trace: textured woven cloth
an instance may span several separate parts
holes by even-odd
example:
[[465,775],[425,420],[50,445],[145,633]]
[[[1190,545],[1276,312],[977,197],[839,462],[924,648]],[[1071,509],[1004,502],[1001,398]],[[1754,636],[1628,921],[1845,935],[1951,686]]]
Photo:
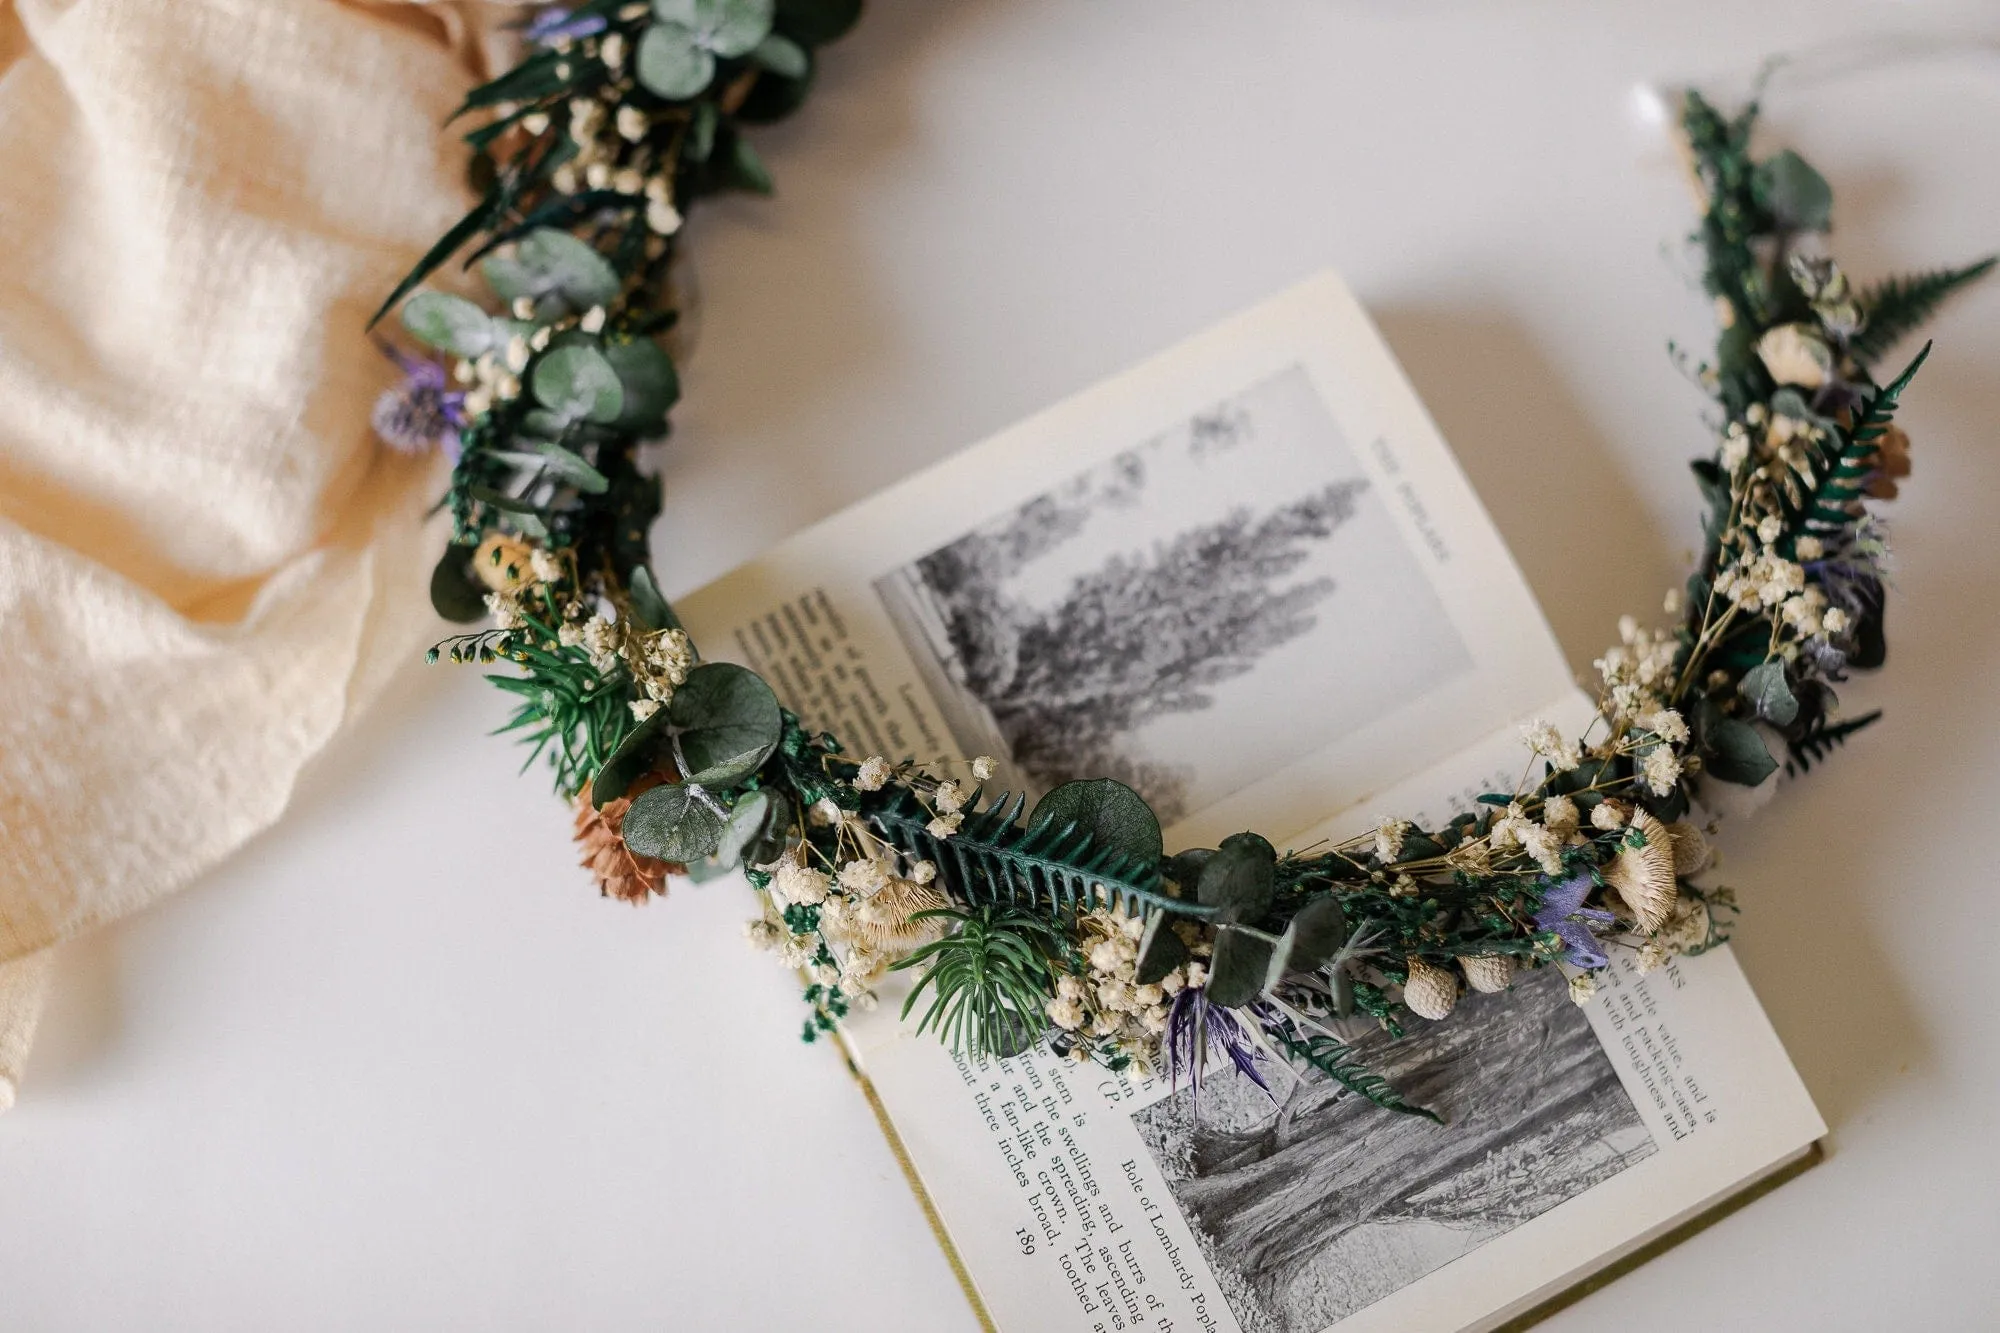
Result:
[[442,540],[421,517],[439,482],[438,460],[399,458],[376,445],[367,422],[372,400],[396,373],[361,335],[365,318],[396,278],[465,207],[461,160],[438,128],[474,72],[465,13],[304,0],[0,0],[0,508],[0,1108],[12,1104],[58,944],[182,887],[280,816],[300,771],[436,628],[424,598],[426,552]]

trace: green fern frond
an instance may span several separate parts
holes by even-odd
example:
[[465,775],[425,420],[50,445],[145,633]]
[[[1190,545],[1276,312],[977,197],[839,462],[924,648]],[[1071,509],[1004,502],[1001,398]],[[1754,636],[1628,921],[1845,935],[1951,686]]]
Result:
[[1822,723],[1800,738],[1788,741],[1789,757],[1785,765],[1786,776],[1791,777],[1808,772],[1815,763],[1822,762],[1851,736],[1878,720],[1883,715],[1879,709],[1839,723]]
[[1168,896],[1159,868],[1122,853],[1094,845],[1090,834],[1073,823],[1046,821],[1024,828],[1019,822],[1027,798],[1002,794],[981,807],[977,798],[965,809],[961,826],[948,839],[929,832],[931,814],[907,789],[898,789],[881,807],[866,812],[884,836],[906,855],[936,863],[943,883],[959,899],[970,904],[1030,908],[1044,912],[1076,913],[1116,905],[1137,916],[1161,909],[1189,916],[1211,916],[1215,909]]
[[1043,1008],[1053,985],[1048,958],[1063,945],[1052,924],[1030,912],[984,905],[969,912],[943,909],[918,913],[913,917],[954,921],[956,930],[895,964],[895,969],[925,968],[902,1008],[905,1019],[928,990],[931,1000],[916,1029],[919,1034],[933,1028],[953,1051],[973,1058],[1010,1057],[1026,1049],[1047,1027]]
[[2000,256],[1991,256],[1966,266],[1889,278],[1869,288],[1861,296],[1858,303],[1867,320],[1849,343],[1849,353],[1866,366],[1930,319],[1947,298],[1992,270]]
[[1330,1036],[1321,1034],[1303,1038],[1289,1021],[1281,1019],[1267,1024],[1266,1031],[1287,1057],[1317,1070],[1343,1087],[1385,1110],[1428,1119],[1441,1125],[1444,1120],[1432,1110],[1409,1103],[1396,1088],[1381,1076],[1366,1069],[1352,1047]]
[[1890,426],[1901,395],[1929,355],[1932,346],[1928,342],[1899,376],[1875,393],[1839,448],[1825,461],[1821,477],[1800,506],[1805,526],[1821,532],[1841,529],[1854,521],[1861,511],[1861,501],[1867,481],[1877,468],[1877,448]]

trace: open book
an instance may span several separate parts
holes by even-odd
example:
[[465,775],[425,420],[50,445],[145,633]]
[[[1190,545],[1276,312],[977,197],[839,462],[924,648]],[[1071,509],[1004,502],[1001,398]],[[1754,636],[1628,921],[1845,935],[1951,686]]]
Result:
[[[1591,715],[1518,569],[1387,349],[1342,282],[1324,275],[818,525],[685,600],[681,613],[703,649],[759,670],[788,706],[862,755],[995,757],[1001,785],[1036,794],[1072,777],[1118,777],[1160,811],[1171,850],[1253,828],[1292,850],[1365,829],[1386,813],[1440,822],[1487,790],[1512,790],[1527,760],[1520,726],[1543,717],[1578,735]],[[1381,1111],[1316,1075],[1265,1069],[1269,1091],[1230,1069],[1206,1079],[1197,1116],[1187,1086],[1137,1081],[1038,1052],[1005,1061],[967,1061],[899,1024],[902,980],[841,1034],[983,1321],[1011,1333],[1129,1329],[1289,1333],[1493,1329],[1529,1320],[1815,1156],[1824,1125],[1725,946],[1641,976],[1622,949],[1592,1001],[1579,1007],[1555,967],[1523,974],[1508,994],[1465,996],[1449,1021],[1357,1038],[1367,1062],[1447,1125]]]

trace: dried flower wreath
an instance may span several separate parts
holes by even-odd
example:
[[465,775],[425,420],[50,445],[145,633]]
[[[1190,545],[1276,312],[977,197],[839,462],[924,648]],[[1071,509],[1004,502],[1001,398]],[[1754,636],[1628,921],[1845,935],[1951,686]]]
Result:
[[[1722,330],[1712,360],[1693,368],[1714,399],[1716,448],[1692,466],[1707,508],[1703,554],[1659,632],[1627,620],[1601,661],[1600,715],[1581,739],[1535,726],[1524,780],[1436,829],[1388,819],[1369,835],[1321,850],[1283,851],[1253,832],[1166,856],[1158,820],[1137,793],[1109,779],[1068,782],[1036,801],[982,793],[992,763],[852,758],[833,737],[806,730],[751,670],[700,658],[645,563],[660,484],[636,462],[679,395],[674,363],[657,339],[676,319],[666,279],[685,208],[706,194],[771,187],[746,131],[796,110],[812,84],[818,50],[857,20],[860,0],[596,0],[533,20],[525,60],[465,99],[477,202],[384,302],[436,360],[391,350],[406,376],[376,407],[375,428],[392,448],[448,452],[453,541],[431,577],[433,603],[448,619],[493,622],[430,653],[513,668],[490,678],[519,701],[508,725],[552,761],[557,792],[573,801],[584,861],[607,896],[643,903],[677,870],[703,877],[743,868],[762,905],[749,937],[808,975],[806,1039],[830,1030],[894,968],[916,972],[905,1013],[967,1054],[1012,1055],[1041,1042],[1072,1058],[1197,1076],[1214,1053],[1258,1078],[1259,1061],[1299,1062],[1390,1110],[1431,1116],[1361,1066],[1343,1032],[1447,1018],[1460,989],[1504,991],[1517,969],[1567,963],[1581,999],[1613,946],[1635,948],[1641,968],[1713,945],[1731,893],[1694,884],[1710,858],[1694,804],[1712,783],[1755,787],[1816,762],[1877,715],[1836,720],[1834,684],[1884,660],[1884,533],[1865,500],[1892,498],[1910,464],[1895,408],[1929,349],[1879,383],[1877,361],[1994,259],[1855,289],[1819,247],[1832,210],[1827,182],[1794,152],[1751,156],[1755,103],[1730,118],[1689,92],[1679,129],[1705,210],[1693,239]],[[467,245],[500,311],[418,283]]]

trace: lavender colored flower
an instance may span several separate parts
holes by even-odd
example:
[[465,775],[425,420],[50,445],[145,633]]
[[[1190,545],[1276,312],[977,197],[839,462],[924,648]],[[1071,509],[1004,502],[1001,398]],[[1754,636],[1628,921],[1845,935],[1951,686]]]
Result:
[[1611,913],[1581,906],[1595,882],[1591,871],[1585,870],[1552,884],[1545,878],[1545,891],[1541,908],[1533,918],[1539,930],[1555,932],[1568,947],[1563,960],[1577,967],[1592,969],[1604,966],[1609,961],[1591,927],[1592,922],[1607,924],[1615,919]]
[[561,6],[552,6],[538,11],[524,29],[524,38],[533,43],[546,46],[564,39],[572,40],[595,35],[605,30],[608,21],[601,15],[590,15],[574,19],[570,10]]
[[400,453],[419,454],[438,447],[456,462],[460,449],[460,428],[465,425],[464,393],[450,389],[447,374],[439,362],[408,355],[384,343],[381,348],[404,372],[404,380],[378,397],[371,414],[371,426],[386,445]]
[[1176,993],[1168,1012],[1164,1046],[1169,1072],[1176,1087],[1185,1073],[1188,1077],[1192,1093],[1192,1109],[1198,1114],[1201,1085],[1210,1047],[1219,1044],[1237,1070],[1270,1095],[1270,1088],[1258,1068],[1258,1052],[1251,1031],[1231,1010],[1207,1001],[1204,988],[1189,986]]

